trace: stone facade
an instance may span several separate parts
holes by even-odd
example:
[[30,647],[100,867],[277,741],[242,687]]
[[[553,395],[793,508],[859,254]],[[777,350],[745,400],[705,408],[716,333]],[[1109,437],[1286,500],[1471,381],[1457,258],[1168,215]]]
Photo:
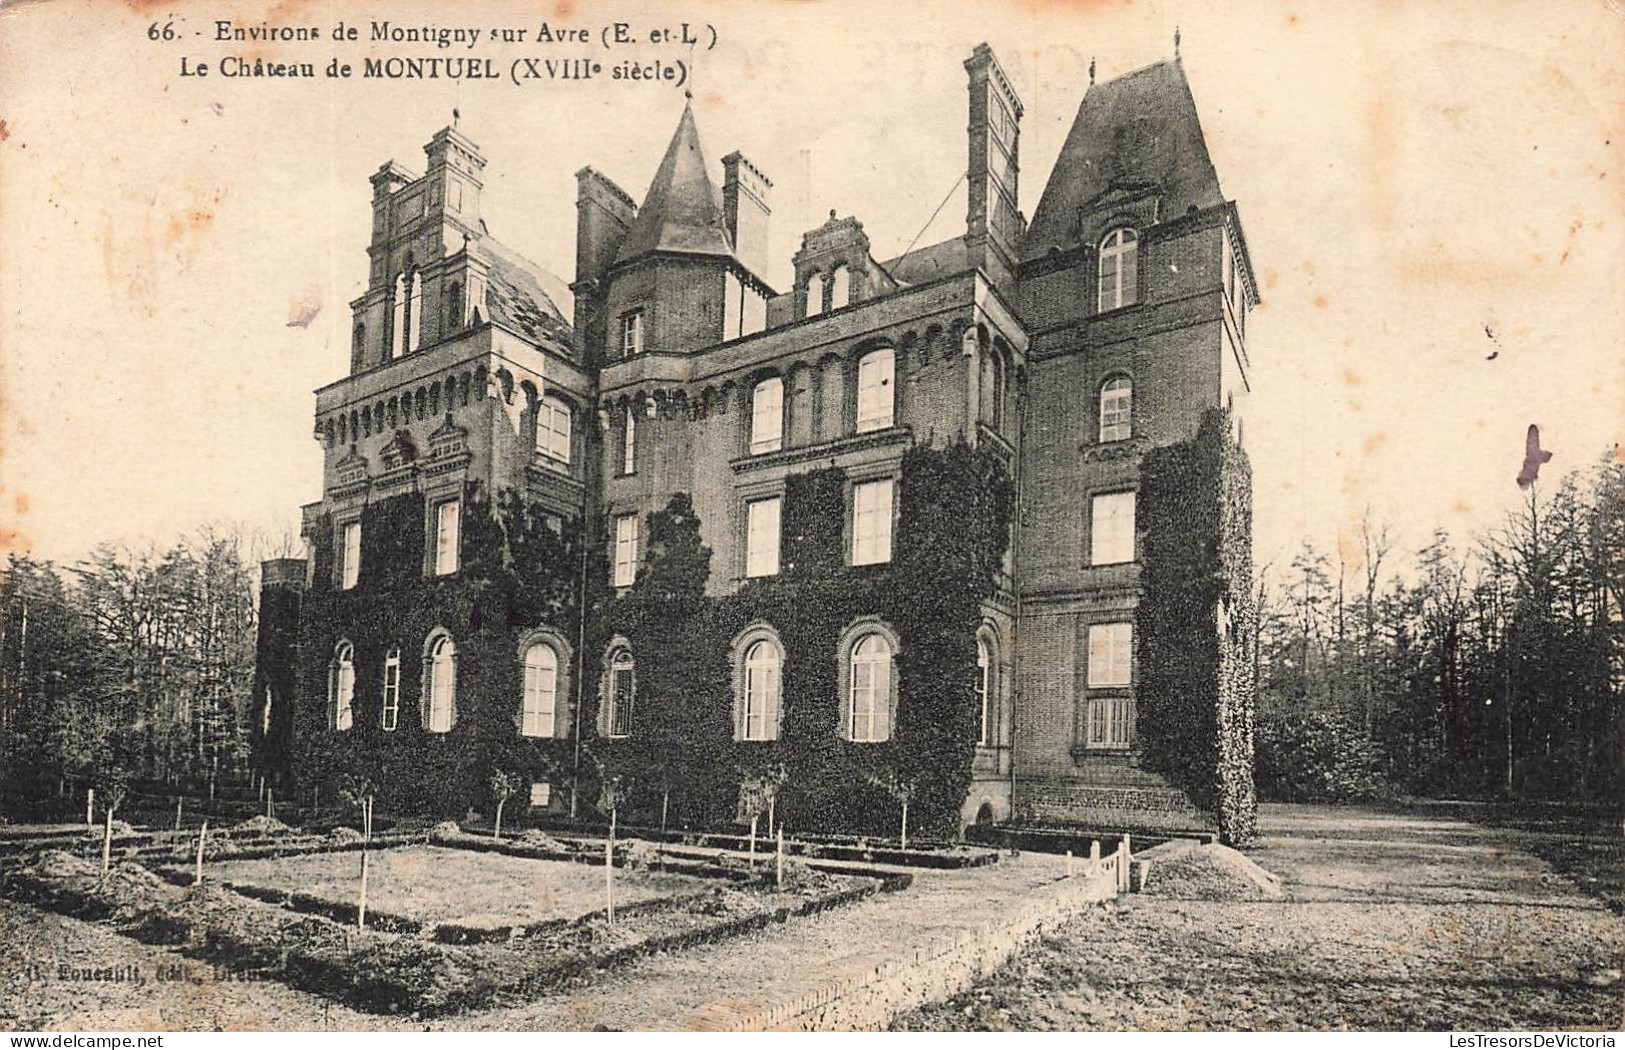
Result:
[[[961,441],[993,451],[1015,480],[1019,504],[1004,569],[983,609],[985,721],[961,818],[1158,826],[1205,821],[1178,789],[1140,765],[1134,742],[1134,665],[1150,657],[1126,635],[1090,629],[1132,623],[1140,592],[1133,504],[1119,498],[1109,519],[1095,497],[1133,493],[1146,450],[1192,439],[1205,412],[1226,407],[1239,419],[1247,388],[1246,311],[1258,301],[1237,210],[1221,195],[1177,58],[1089,88],[1031,224],[1017,210],[1021,101],[985,44],[966,63],[969,100],[966,232],[891,260],[874,259],[860,220],[836,215],[803,237],[790,289],[772,289],[764,278],[773,181],[736,151],[713,173],[688,106],[641,203],[591,167],[577,173],[577,273],[566,286],[494,239],[479,216],[484,156],[453,126],[432,138],[421,178],[390,162],[375,175],[369,289],[356,300],[351,374],[317,391],[315,434],[326,450],[322,500],[306,508],[306,538],[318,545],[304,587],[349,592],[363,605],[374,581],[356,575],[355,524],[369,504],[406,492],[423,495],[422,574],[453,587],[472,553],[443,508],[471,491],[510,492],[586,537],[577,566],[557,565],[556,575],[602,571],[624,586],[645,556],[636,527],[677,493],[689,494],[712,558],[708,594],[731,595],[763,564],[751,554],[752,504],[782,496],[787,477],[833,467],[846,474],[847,558],[861,547],[855,488],[876,479],[898,484],[906,450]],[[522,664],[523,699],[458,698],[457,717],[487,720],[466,747],[489,747],[492,726],[543,718],[560,741],[611,731],[610,714],[587,726],[559,722],[580,703],[561,689],[612,691],[612,654],[579,652],[580,620],[496,622],[475,603],[442,628],[451,637],[499,631]],[[333,723],[343,664],[334,652],[288,652],[302,608],[286,565],[271,576],[261,638],[262,701],[272,706],[257,738],[262,763],[286,777],[305,734],[352,732]],[[389,748],[392,733],[439,732],[409,723],[438,681],[423,638],[401,639],[412,656],[392,688],[413,695],[413,713],[366,746]],[[351,678],[351,719],[388,719],[373,694],[390,687],[376,655],[355,660],[386,679]],[[565,805],[555,766],[538,805]],[[556,639],[540,657],[524,639]],[[329,719],[295,717],[294,710],[328,710]]]

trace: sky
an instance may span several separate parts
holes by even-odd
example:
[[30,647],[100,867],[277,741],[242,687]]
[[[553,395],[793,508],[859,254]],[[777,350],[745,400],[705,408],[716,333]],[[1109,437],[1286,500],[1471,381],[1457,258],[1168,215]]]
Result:
[[[291,81],[179,77],[180,61],[255,54],[288,60],[406,54],[621,58],[691,60],[695,115],[717,180],[722,156],[738,148],[773,180],[772,281],[784,288],[800,236],[834,210],[860,219],[880,259],[963,232],[964,188],[951,189],[965,168],[965,57],[989,41],[1022,98],[1020,205],[1030,217],[1086,87],[1092,59],[1102,80],[1172,55],[1175,30],[1222,189],[1238,205],[1264,301],[1248,322],[1253,388],[1246,433],[1255,471],[1255,561],[1284,563],[1304,537],[1327,549],[1350,543],[1363,508],[1395,527],[1401,550],[1419,548],[1438,525],[1466,538],[1514,507],[1528,424],[1553,454],[1544,477],[1587,466],[1625,440],[1625,16],[1616,2],[1192,3],[1141,0],[890,5],[836,2],[545,3],[361,4],[38,0],[0,5],[0,547],[72,563],[100,542],[163,546],[205,523],[229,523],[270,539],[296,534],[299,505],[321,497],[312,391],[345,372],[351,300],[365,288],[371,173],[388,158],[421,172],[423,145],[455,109],[488,160],[482,208],[492,234],[568,281],[574,266],[574,171],[590,163],[641,200],[685,102],[671,83]],[[715,26],[715,48],[483,47],[471,52],[401,45],[213,44],[211,20],[331,27],[378,17],[404,25],[493,27]],[[150,41],[148,28],[174,17],[182,39]]]

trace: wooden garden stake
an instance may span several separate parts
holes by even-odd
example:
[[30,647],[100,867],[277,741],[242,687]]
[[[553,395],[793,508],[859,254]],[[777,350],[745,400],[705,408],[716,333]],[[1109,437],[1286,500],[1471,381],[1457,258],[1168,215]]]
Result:
[[175,830],[180,831],[182,824],[183,798],[177,795],[176,804]]
[[206,835],[208,830],[208,822],[206,818],[201,825],[196,854],[194,885],[202,883]]
[[750,865],[754,867],[756,856],[756,839],[759,815],[753,815],[750,822],[749,845]]
[[784,877],[784,844],[782,826],[776,829],[777,838],[776,859],[776,887],[779,892],[783,893]]
[[906,851],[907,847],[908,821],[908,802],[906,798],[902,803],[902,819],[900,843],[900,848]]
[[94,822],[93,812],[94,808],[94,788],[87,788],[86,799],[86,811],[85,822],[88,827],[94,827]]
[[105,827],[102,851],[101,880],[105,881],[108,875],[110,867],[110,852],[112,831],[111,826],[113,815],[113,811],[111,807],[105,811]]
[[1074,860],[1073,851],[1069,849],[1065,853],[1066,859],[1066,876],[1071,879],[1074,874]]
[[357,919],[357,927],[358,931],[365,929],[369,867],[369,851],[364,841],[361,858],[361,872]]

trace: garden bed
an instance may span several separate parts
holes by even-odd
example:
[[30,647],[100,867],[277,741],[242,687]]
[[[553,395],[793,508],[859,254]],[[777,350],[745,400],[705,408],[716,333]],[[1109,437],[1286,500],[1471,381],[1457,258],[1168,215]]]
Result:
[[[100,879],[98,866],[64,852],[52,851],[37,855],[29,868],[8,872],[0,883],[3,895],[67,915],[104,923],[141,941],[178,946],[185,953],[239,971],[265,976],[372,1011],[438,1015],[523,997],[570,984],[641,955],[718,941],[775,923],[859,900],[881,888],[881,879],[851,876],[806,878],[800,870],[782,894],[763,884],[772,874],[767,864],[749,881],[710,881],[687,895],[648,898],[617,908],[613,925],[600,912],[539,921],[531,926],[463,927],[451,922],[437,927],[484,943],[448,943],[420,935],[428,927],[407,915],[393,929],[359,931],[320,912],[312,914],[251,899],[213,881],[186,887],[176,886],[129,862],[118,864],[108,879]],[[672,879],[665,873],[618,875],[617,892],[628,894],[639,879]],[[497,858],[469,858],[472,863],[489,864]],[[301,899],[321,900],[299,890]],[[211,880],[219,864],[206,869]]]

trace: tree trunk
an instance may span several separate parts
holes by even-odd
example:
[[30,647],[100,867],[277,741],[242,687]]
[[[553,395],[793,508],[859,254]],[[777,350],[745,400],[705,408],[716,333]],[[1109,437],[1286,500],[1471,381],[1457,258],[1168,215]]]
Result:
[[203,876],[203,869],[205,849],[205,842],[208,829],[208,822],[206,818],[201,825],[197,848],[195,866],[194,885],[201,884]]
[[501,835],[502,816],[505,803],[505,799],[499,799],[495,814],[494,833],[494,839],[500,841]]
[[759,815],[753,815],[751,819],[749,833],[749,846],[750,862],[753,868],[754,866],[756,851],[756,839]]
[[108,876],[110,867],[110,856],[112,829],[112,823],[114,811],[110,806],[105,813],[105,826],[102,850],[101,879],[104,883]]
[[900,845],[901,849],[907,850],[908,820],[908,801],[902,802],[902,815]]
[[367,904],[367,900],[369,869],[369,851],[367,843],[364,841],[361,859],[361,869],[357,919],[357,930],[364,930]]

